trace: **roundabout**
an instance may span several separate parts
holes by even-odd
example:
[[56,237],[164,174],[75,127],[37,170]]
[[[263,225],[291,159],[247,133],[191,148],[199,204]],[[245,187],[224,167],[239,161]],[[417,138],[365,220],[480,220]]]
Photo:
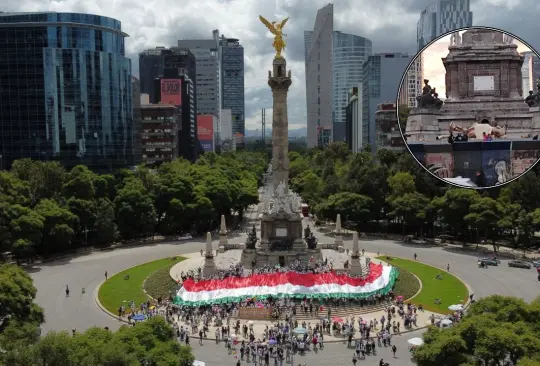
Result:
[[[197,253],[204,245],[204,240],[180,243],[169,243],[103,252],[98,252],[83,256],[37,265],[29,270],[38,291],[36,302],[44,308],[46,322],[42,327],[44,332],[76,328],[82,331],[92,326],[118,328],[122,323],[112,318],[97,306],[93,294],[97,294],[98,286],[105,280],[104,275],[105,271],[112,275],[131,267],[167,257]],[[520,297],[529,302],[536,296],[533,290],[537,285],[537,280],[531,271],[508,267],[505,259],[499,267],[482,270],[476,266],[476,254],[468,252],[459,252],[438,247],[422,247],[405,245],[397,241],[373,239],[368,238],[359,244],[367,251],[412,260],[416,252],[418,261],[439,268],[443,268],[450,264],[452,274],[463,280],[474,294],[476,299],[495,294]],[[322,364],[328,362],[350,364],[350,356],[347,351],[343,357],[343,345],[338,343],[334,345],[330,344],[316,356],[308,355],[305,360],[309,364]],[[193,347],[196,355],[202,355],[209,365],[228,365],[234,362],[223,363],[223,358],[227,351],[221,347],[211,351],[193,341]],[[415,331],[405,337],[397,336],[394,341],[398,348],[404,351],[407,347],[406,339],[417,335],[421,335],[421,331]],[[73,290],[73,296],[65,298],[64,289],[67,283]],[[403,357],[392,365],[409,365],[411,361]],[[230,241],[240,243],[245,241],[245,237],[239,237]],[[345,240],[344,247],[352,249],[352,242]],[[86,288],[86,293],[82,294],[78,289]],[[388,352],[386,358],[390,359],[392,355]],[[217,250],[217,242],[212,249]]]

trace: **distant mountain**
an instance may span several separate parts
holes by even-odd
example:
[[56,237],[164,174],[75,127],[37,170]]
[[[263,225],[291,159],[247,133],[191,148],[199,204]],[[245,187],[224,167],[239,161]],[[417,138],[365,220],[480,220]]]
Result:
[[[300,127],[302,128],[293,129],[289,129],[289,137],[294,138],[302,137],[306,137],[307,135],[307,128],[305,127]],[[246,128],[246,137],[260,137],[261,135],[261,130],[247,130]],[[271,137],[272,132],[272,128],[267,128],[266,131],[266,135],[267,137]]]

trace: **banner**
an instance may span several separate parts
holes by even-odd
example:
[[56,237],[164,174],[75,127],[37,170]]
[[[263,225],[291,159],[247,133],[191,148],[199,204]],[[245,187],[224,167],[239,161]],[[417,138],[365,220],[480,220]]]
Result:
[[439,152],[441,153],[426,153],[424,159],[424,166],[430,171],[436,175],[441,178],[450,178],[454,176],[454,161],[452,153]]
[[168,104],[177,106],[181,106],[182,102],[182,79],[161,79],[161,104]]
[[280,272],[269,274],[252,275],[245,277],[231,277],[221,280],[210,280],[195,282],[191,280],[184,281],[182,288],[178,291],[174,304],[197,306],[218,303],[231,303],[254,297],[261,299],[270,297],[319,298],[365,298],[379,293],[386,294],[391,290],[398,275],[397,270],[391,266],[370,263],[370,274],[365,278],[354,278],[347,275],[339,275],[335,273],[309,274],[302,274],[295,272]]
[[511,179],[510,164],[510,150],[488,150],[482,152],[482,166],[485,178],[485,182],[487,187],[503,184]]
[[197,115],[197,136],[202,146],[205,151],[210,152],[214,151],[214,115]]

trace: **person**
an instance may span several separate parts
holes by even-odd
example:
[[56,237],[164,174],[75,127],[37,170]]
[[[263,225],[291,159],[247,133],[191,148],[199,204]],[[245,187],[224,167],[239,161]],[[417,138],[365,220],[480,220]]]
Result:
[[392,346],[392,351],[394,359],[396,356],[397,348],[395,344]]
[[414,260],[417,260],[417,255],[418,254],[414,253]]
[[107,281],[108,278],[108,274],[106,270],[105,272],[105,278]]
[[447,271],[450,272],[450,264],[447,264]]
[[70,297],[69,296],[70,291],[68,285],[66,285],[66,291],[65,289],[66,295],[66,297]]

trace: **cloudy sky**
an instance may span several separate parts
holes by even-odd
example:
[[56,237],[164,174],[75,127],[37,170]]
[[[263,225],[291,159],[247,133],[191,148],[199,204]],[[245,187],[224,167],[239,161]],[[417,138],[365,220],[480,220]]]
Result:
[[[258,19],[259,13],[269,19],[287,16],[291,18],[286,27],[288,47],[285,54],[294,79],[289,92],[289,121],[291,129],[306,126],[303,31],[312,30],[317,10],[327,4],[328,0],[184,0],[177,1],[159,0],[138,1],[134,0],[95,0],[91,1],[75,0],[0,0],[0,10],[7,12],[48,11],[83,12],[107,16],[121,20],[124,31],[131,35],[126,43],[128,56],[133,60],[134,75],[138,76],[138,52],[146,48],[175,45],[178,39],[201,38],[210,38],[212,30],[217,28],[228,37],[240,39],[245,49],[246,124],[248,129],[257,129],[260,124],[260,108],[271,108],[271,94],[266,82],[267,72],[271,67],[272,51],[270,35]],[[425,0],[335,0],[334,5],[334,28],[338,30],[372,39],[374,52],[403,52],[414,53],[416,49],[416,25],[420,13],[429,3]],[[502,28],[529,42],[534,48],[540,48],[540,39],[538,35],[538,18],[535,14],[540,14],[540,3],[536,0],[472,0],[473,24]]]
[[[441,99],[445,99],[445,69],[441,59],[448,55],[448,48],[450,44],[450,34],[436,41],[429,46],[422,52],[422,56],[424,65],[424,78],[430,80],[430,85],[435,88]],[[518,53],[530,51],[530,48],[518,40],[514,40],[514,44],[516,44]],[[526,42],[531,40],[524,39],[525,43]]]

